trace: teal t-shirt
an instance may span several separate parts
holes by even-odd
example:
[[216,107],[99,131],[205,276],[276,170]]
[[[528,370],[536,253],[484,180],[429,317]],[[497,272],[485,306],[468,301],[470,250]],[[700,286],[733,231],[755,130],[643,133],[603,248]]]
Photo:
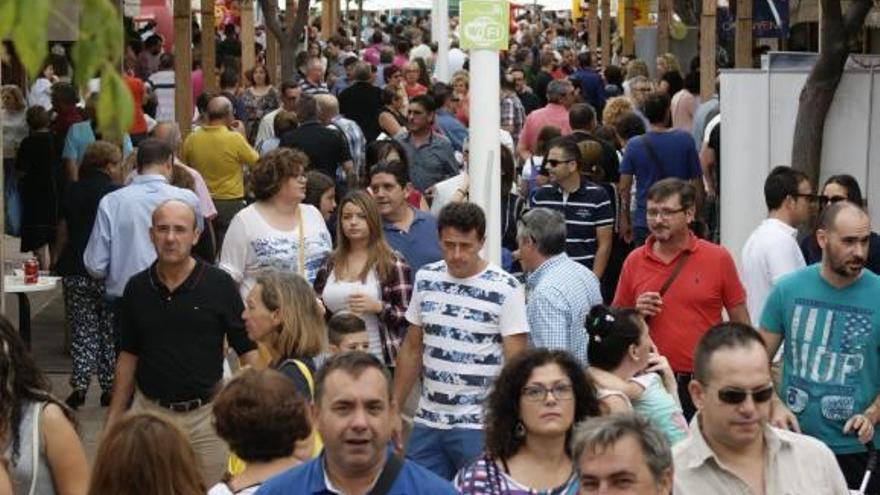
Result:
[[633,407],[637,413],[646,418],[662,431],[669,442],[673,446],[688,436],[688,425],[680,405],[664,386],[661,376],[654,372],[638,376],[631,379],[644,388],[641,396],[633,401]]
[[[836,454],[865,452],[854,434],[844,435],[841,429],[849,418],[864,411],[880,392],[880,282],[880,277],[865,269],[857,282],[843,289],[834,288],[820,276],[818,263],[792,273],[780,279],[767,299],[761,318],[761,327],[769,332],[782,334],[785,345],[783,356],[783,376],[779,394],[784,403],[796,414],[803,432],[822,441]],[[874,445],[880,447],[879,437],[875,434]]]

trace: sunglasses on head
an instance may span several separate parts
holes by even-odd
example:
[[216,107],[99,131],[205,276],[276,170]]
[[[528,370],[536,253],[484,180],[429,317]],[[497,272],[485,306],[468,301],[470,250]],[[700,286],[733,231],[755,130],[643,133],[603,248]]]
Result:
[[732,405],[738,405],[745,401],[750,395],[755,403],[764,403],[771,399],[773,394],[774,389],[772,384],[767,385],[758,389],[746,390],[729,387],[718,390],[718,397],[721,402]]

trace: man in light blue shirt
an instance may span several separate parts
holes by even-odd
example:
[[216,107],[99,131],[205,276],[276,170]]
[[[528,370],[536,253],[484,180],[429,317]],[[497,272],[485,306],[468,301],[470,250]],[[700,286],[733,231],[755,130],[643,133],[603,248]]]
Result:
[[162,140],[147,139],[140,144],[137,154],[138,174],[129,185],[106,195],[100,202],[94,226],[83,256],[85,267],[93,278],[104,279],[107,294],[112,300],[121,297],[128,281],[131,276],[148,268],[156,258],[156,253],[149,234],[154,209],[166,200],[177,199],[190,205],[195,209],[199,231],[203,228],[203,217],[197,197],[192,191],[172,186],[168,182],[172,172],[173,152],[170,146]]
[[566,228],[565,219],[559,211],[543,208],[535,208],[525,214],[520,222],[518,233],[520,260],[523,267],[529,274],[527,278],[527,316],[530,330],[529,339],[531,346],[568,351],[584,364],[587,364],[587,338],[584,326],[586,316],[594,305],[602,303],[600,284],[593,272],[581,264],[569,258],[565,252],[566,242]]

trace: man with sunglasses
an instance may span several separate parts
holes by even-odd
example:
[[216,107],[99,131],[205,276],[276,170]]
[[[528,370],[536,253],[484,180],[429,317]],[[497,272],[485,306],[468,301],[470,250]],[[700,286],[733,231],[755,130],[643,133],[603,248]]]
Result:
[[798,228],[809,221],[816,197],[812,192],[812,186],[806,175],[787,166],[780,166],[773,169],[765,180],[764,187],[765,201],[769,212],[768,217],[751,233],[742,250],[741,276],[747,292],[747,306],[754,325],[758,325],[765,301],[775,283],[783,276],[806,266],[805,261],[797,242]]
[[[783,372],[778,398],[774,398],[772,419],[775,425],[801,431],[822,441],[833,451],[850,487],[858,489],[870,456],[863,444],[880,445],[874,426],[880,419],[880,309],[880,277],[865,269],[870,233],[870,217],[860,206],[844,201],[828,206],[820,216],[816,237],[822,252],[821,263],[808,266],[780,279],[768,297],[761,318],[761,329],[770,355],[774,355],[784,339]],[[865,493],[880,493],[880,477],[874,476]]]
[[774,394],[767,352],[760,334],[749,325],[738,323],[724,323],[707,330],[694,351],[694,378],[688,386],[699,411],[691,423],[691,435],[673,448],[675,470],[674,493],[689,494],[802,494],[845,495],[849,493],[845,480],[828,447],[811,437],[773,427],[769,423],[771,400]]

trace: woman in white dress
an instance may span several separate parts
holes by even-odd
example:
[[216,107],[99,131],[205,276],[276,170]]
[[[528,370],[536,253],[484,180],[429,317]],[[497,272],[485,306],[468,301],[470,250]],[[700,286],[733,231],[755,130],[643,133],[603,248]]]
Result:
[[252,171],[252,189],[257,201],[238,212],[232,220],[225,237],[220,256],[220,267],[229,273],[240,285],[241,294],[244,299],[253,286],[256,276],[262,271],[270,268],[301,274],[311,285],[324,260],[332,249],[331,237],[321,214],[316,207],[302,203],[306,192],[306,181],[305,170],[308,165],[308,158],[302,152],[280,147],[260,159]]

